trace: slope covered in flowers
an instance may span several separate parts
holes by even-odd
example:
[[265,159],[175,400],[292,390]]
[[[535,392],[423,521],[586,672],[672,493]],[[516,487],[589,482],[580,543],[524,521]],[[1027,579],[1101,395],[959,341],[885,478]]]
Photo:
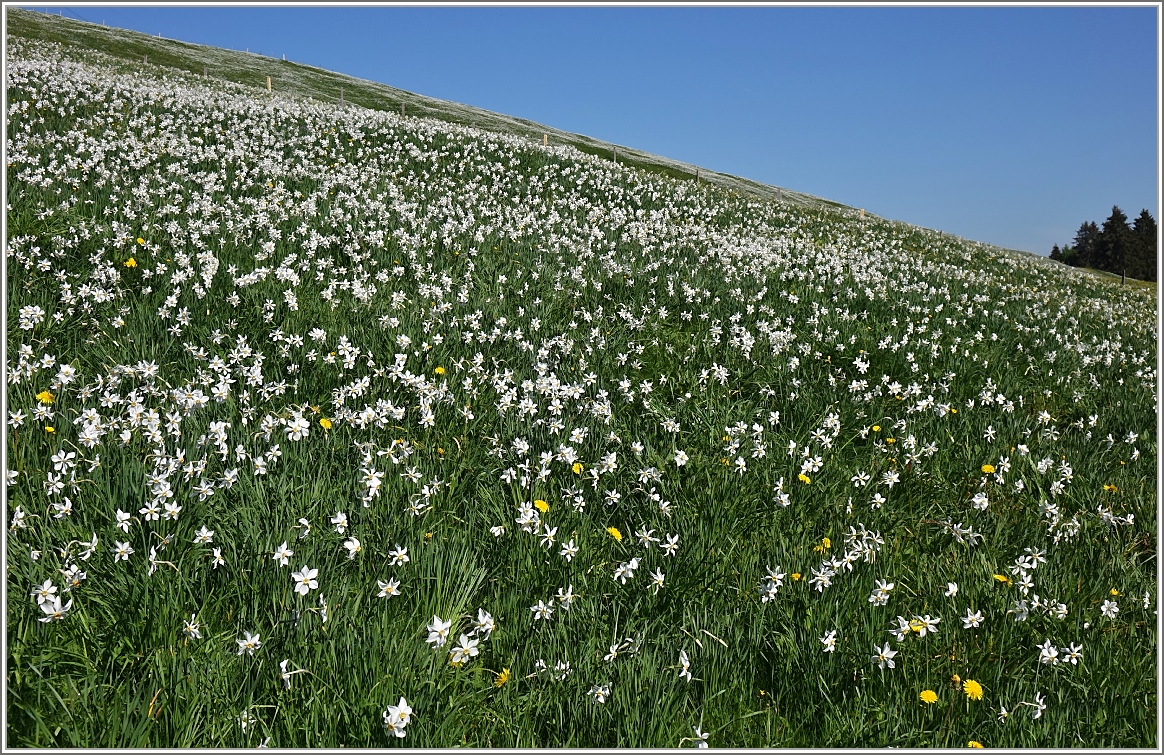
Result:
[[306,101],[172,72],[128,73],[100,54],[8,40],[7,430],[8,728],[11,743],[66,746],[677,746],[965,746],[1155,746],[1156,298],[1005,251],[850,212],[751,200],[700,184],[643,173],[581,152],[426,119]]

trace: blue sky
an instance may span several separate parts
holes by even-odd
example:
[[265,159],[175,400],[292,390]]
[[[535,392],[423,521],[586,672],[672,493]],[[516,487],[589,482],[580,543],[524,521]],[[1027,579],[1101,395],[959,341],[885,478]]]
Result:
[[1116,204],[1132,219],[1145,207],[1159,219],[1157,12],[1155,7],[758,7],[738,8],[550,7],[129,7],[65,6],[65,15],[181,40],[271,55],[502,113],[864,208],[869,212],[1003,246],[1048,254],[1053,243],[1068,243],[1083,220],[1102,222]]

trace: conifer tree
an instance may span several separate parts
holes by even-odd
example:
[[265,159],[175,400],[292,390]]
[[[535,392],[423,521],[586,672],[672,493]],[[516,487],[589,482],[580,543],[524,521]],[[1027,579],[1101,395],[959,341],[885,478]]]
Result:
[[1113,206],[1111,215],[1104,221],[1093,256],[1092,267],[1102,270],[1123,275],[1125,272],[1132,231],[1128,223],[1127,217],[1118,206]]
[[1074,248],[1075,252],[1071,259],[1070,264],[1079,267],[1092,267],[1095,249],[1099,236],[1099,228],[1093,221],[1084,221],[1078,230],[1074,240]]
[[1135,220],[1132,229],[1129,254],[1128,274],[1140,280],[1157,282],[1158,243],[1156,221],[1145,208]]

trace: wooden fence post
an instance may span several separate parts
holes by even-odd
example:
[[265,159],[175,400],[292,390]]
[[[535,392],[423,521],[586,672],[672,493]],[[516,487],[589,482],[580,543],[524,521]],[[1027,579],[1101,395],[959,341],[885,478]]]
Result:
[[148,64],[148,55],[143,55],[143,64]]
[[271,77],[267,75],[266,79],[267,89],[269,93],[272,91],[272,86]]
[[548,134],[543,133],[543,145],[544,147],[548,146]]

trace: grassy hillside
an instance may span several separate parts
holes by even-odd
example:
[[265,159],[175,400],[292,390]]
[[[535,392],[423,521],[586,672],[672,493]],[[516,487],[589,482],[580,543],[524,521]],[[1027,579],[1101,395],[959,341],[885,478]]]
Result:
[[[623,164],[679,179],[695,180],[698,167],[630,148],[559,130],[529,121],[417,94],[298,63],[255,54],[197,45],[15,8],[7,8],[9,36],[52,41],[79,50],[97,50],[120,59],[133,70],[150,70],[161,73],[163,68],[198,74],[256,89],[265,89],[268,76],[275,91],[332,103],[344,102],[359,107],[398,112],[403,104],[406,114],[520,136],[540,142],[546,134],[554,145],[569,145],[584,153],[610,159],[616,158]],[[699,179],[741,194],[767,199],[777,199],[777,188],[734,176],[698,168]],[[781,188],[780,198],[791,203],[823,207],[843,207],[834,202]]]
[[[295,66],[267,94],[262,60],[86,26],[10,10],[7,57],[6,414],[7,744],[60,747],[653,747],[698,746],[845,747],[1156,747],[1157,491],[1156,290],[1121,286],[1050,262],[800,198],[789,202],[668,173],[658,157],[619,165],[560,134],[549,147],[487,114],[416,98],[416,108],[341,106],[323,95],[328,74]],[[370,84],[359,96],[388,98],[394,90]]]

